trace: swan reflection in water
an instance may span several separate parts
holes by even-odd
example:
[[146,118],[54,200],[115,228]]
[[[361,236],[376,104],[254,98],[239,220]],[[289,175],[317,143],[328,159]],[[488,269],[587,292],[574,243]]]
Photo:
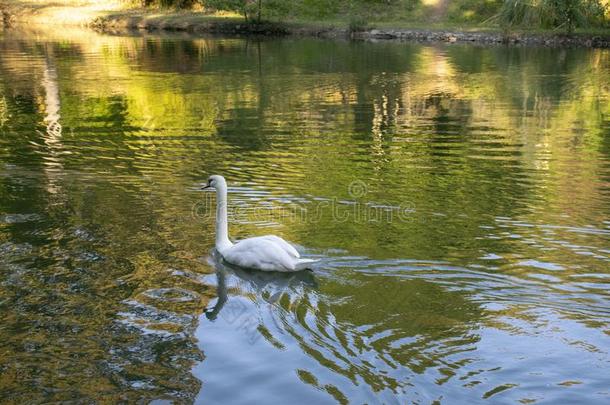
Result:
[[[200,326],[196,335],[200,349],[208,356],[196,369],[195,374],[205,383],[198,399],[220,398],[235,394],[230,386],[218,377],[221,371],[229,372],[237,380],[247,380],[259,371],[262,364],[274,364],[274,373],[258,377],[257,386],[242,394],[251,398],[264,391],[278,393],[277,386],[299,387],[303,384],[314,387],[315,392],[335,392],[339,399],[351,394],[367,402],[367,398],[380,398],[377,402],[394,403],[397,398],[418,398],[419,392],[413,392],[413,386],[424,386],[427,394],[437,388],[439,375],[449,380],[461,373],[469,378],[467,367],[482,338],[477,328],[483,318],[482,310],[467,291],[448,288],[435,279],[433,271],[409,272],[404,263],[394,265],[397,276],[381,278],[363,274],[363,270],[391,269],[392,262],[375,261],[372,269],[362,262],[325,258],[324,269],[333,269],[331,273],[318,269],[315,275],[311,272],[275,273],[250,271],[229,266],[212,253],[209,263],[216,268],[218,299],[205,313],[210,322]],[[350,270],[348,281],[336,270],[342,265]],[[369,302],[366,310],[352,303]]]
[[[208,264],[215,267],[217,295],[218,299],[212,307],[205,310],[205,317],[213,322],[229,300],[229,289],[237,289],[242,295],[251,296],[256,302],[259,298],[270,304],[276,304],[285,292],[290,296],[302,294],[303,289],[310,289],[318,287],[312,270],[304,270],[290,273],[272,272],[265,272],[241,268],[225,261],[214,248],[207,259]],[[227,287],[227,278],[231,279],[233,275],[236,282],[232,286]]]

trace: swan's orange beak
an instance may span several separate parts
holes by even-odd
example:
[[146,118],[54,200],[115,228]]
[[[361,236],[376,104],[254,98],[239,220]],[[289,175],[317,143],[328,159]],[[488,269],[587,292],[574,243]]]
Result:
[[207,185],[201,188],[201,190],[205,190],[206,189],[211,188],[211,187],[208,183]]

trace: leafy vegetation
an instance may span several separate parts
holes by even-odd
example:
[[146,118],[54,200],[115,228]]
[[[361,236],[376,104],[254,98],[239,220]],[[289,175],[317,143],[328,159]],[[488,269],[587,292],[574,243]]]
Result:
[[368,20],[363,16],[361,15],[355,15],[350,18],[348,27],[350,32],[354,32],[365,31],[369,26]]
[[606,6],[598,0],[505,0],[497,16],[497,20],[504,26],[535,27],[557,29],[564,29],[571,33],[576,27],[584,27],[599,26],[604,24]]
[[[242,18],[248,23],[257,24],[265,22],[303,24],[307,25],[345,27],[354,32],[377,27],[393,28],[452,29],[475,28],[490,29],[508,29],[572,31],[578,29],[597,34],[597,30],[607,34],[610,24],[610,0],[56,0],[40,0],[34,19],[44,20],[49,19],[70,23],[86,24],[93,18],[100,15],[100,9],[124,14],[128,18],[134,17],[130,13],[152,14],[145,8],[161,8],[167,11],[155,13],[154,18],[166,18],[172,14],[170,26],[183,26],[187,21],[223,18],[235,18],[238,25]],[[16,10],[30,9],[28,0],[8,0]],[[175,9],[173,13],[167,9]],[[184,12],[187,8],[191,13]]]
[[376,22],[401,21],[425,22],[482,23],[487,22],[498,24],[503,27],[516,27],[573,30],[579,27],[602,27],[608,25],[609,10],[607,0],[463,0],[456,1],[442,0],[242,0],[157,0],[164,2],[181,2],[188,5],[195,1],[207,10],[219,10],[235,12],[243,16],[249,22],[259,23],[263,20],[302,21],[337,21],[345,23],[351,31],[358,31],[368,28]]

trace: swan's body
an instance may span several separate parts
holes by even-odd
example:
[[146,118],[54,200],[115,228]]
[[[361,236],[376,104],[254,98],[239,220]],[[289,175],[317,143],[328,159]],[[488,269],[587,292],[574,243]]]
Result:
[[293,246],[278,236],[270,235],[245,239],[233,244],[228,237],[227,198],[227,187],[225,179],[221,176],[216,175],[209,177],[208,184],[204,188],[215,188],[217,195],[216,224],[216,240],[215,245],[216,249],[227,262],[241,267],[265,271],[293,272],[306,269],[316,261],[308,259],[301,259],[299,254]]

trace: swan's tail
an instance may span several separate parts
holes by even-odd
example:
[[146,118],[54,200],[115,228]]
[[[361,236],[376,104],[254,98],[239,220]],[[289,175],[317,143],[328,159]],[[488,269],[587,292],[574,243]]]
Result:
[[318,262],[318,260],[308,259],[298,259],[295,265],[295,270],[299,271],[300,270],[311,269],[313,264]]

